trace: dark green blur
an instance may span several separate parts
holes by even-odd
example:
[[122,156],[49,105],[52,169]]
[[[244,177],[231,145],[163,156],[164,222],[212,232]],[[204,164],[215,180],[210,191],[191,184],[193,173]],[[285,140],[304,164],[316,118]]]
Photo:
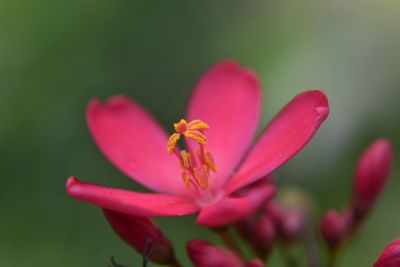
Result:
[[[323,89],[330,99],[331,114],[314,139],[302,152],[277,172],[280,188],[294,184],[309,192],[315,200],[316,220],[325,208],[340,208],[348,197],[354,165],[363,148],[377,137],[385,136],[393,140],[396,154],[399,146],[400,52],[399,17],[400,2],[395,0],[337,1],[277,1],[129,1],[123,0],[103,1],[0,0],[0,210],[0,266],[106,267],[112,254],[120,262],[133,267],[140,266],[140,257],[115,236],[98,207],[68,198],[64,188],[66,179],[72,175],[94,183],[145,191],[122,174],[106,160],[94,144],[87,130],[84,116],[87,103],[93,97],[104,99],[113,95],[124,94],[135,99],[152,112],[166,128],[182,117],[186,100],[197,79],[208,67],[222,59],[233,58],[254,69],[260,76],[264,90],[263,125],[297,93],[309,89]],[[400,192],[399,169],[395,167],[389,186],[376,207],[362,234],[341,259],[343,266],[370,266],[387,242],[400,237]],[[179,257],[189,267],[184,243],[189,239],[200,238],[218,241],[211,233],[194,224],[194,216],[182,218],[165,218],[156,220],[174,243]],[[279,256],[274,254],[272,266],[281,266]]]

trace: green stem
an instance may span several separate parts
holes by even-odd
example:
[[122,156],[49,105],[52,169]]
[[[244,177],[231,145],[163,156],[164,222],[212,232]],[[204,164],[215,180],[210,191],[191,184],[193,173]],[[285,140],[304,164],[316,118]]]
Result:
[[215,233],[219,234],[218,235],[226,246],[236,253],[244,260],[245,259],[244,255],[237,244],[232,235],[228,227],[222,227],[224,228],[212,229]]
[[297,262],[297,261],[293,255],[290,250],[290,248],[284,246],[280,246],[280,250],[282,258],[284,262],[287,267],[297,267],[299,266]]
[[183,266],[179,261],[175,259],[176,260],[169,265],[172,267],[182,267]]

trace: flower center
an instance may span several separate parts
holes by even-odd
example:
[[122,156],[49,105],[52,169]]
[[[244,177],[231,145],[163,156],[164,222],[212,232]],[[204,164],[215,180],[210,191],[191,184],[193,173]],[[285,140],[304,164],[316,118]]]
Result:
[[[189,189],[191,185],[195,188],[205,190],[210,187],[210,171],[216,172],[217,168],[209,151],[205,149],[207,138],[204,134],[204,131],[210,127],[208,125],[200,120],[194,120],[188,123],[185,119],[181,119],[178,123],[174,123],[174,128],[176,132],[169,137],[167,148],[168,154],[175,154],[179,160],[182,170],[182,177],[186,188]],[[188,150],[177,150],[176,145],[181,136],[186,137],[186,146]],[[200,147],[196,149],[193,149],[187,139],[193,139]]]

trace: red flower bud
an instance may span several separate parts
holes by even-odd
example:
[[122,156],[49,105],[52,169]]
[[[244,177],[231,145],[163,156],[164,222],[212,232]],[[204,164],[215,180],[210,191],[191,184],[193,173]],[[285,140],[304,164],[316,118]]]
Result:
[[330,248],[334,249],[338,247],[343,240],[346,234],[347,228],[347,220],[340,214],[334,210],[330,210],[326,212],[321,222],[321,229],[322,235],[330,247]]
[[277,240],[277,231],[273,220],[269,215],[264,214],[260,218],[255,225],[251,242],[254,248],[257,252],[261,259],[265,259],[268,254]]
[[367,148],[360,159],[357,167],[355,181],[353,197],[353,203],[355,212],[360,214],[361,217],[367,212],[374,203],[382,190],[389,176],[392,163],[392,148],[390,142],[385,139],[379,139]]
[[247,264],[246,267],[264,267],[264,263],[259,259],[254,259],[250,260]]
[[129,245],[141,254],[145,254],[148,253],[149,258],[156,263],[165,264],[172,264],[175,260],[173,249],[170,242],[162,233],[154,223],[148,218],[129,215],[106,209],[103,209],[106,218],[116,233]]
[[284,241],[289,242],[294,240],[298,238],[301,234],[304,228],[305,220],[305,211],[298,209],[290,209],[283,212],[281,222],[281,234]]
[[230,251],[217,247],[210,243],[205,241],[199,240],[193,240],[189,241],[187,245],[188,253],[193,263],[198,267],[219,267],[223,266],[236,267],[243,267],[242,261],[237,255]]
[[234,224],[235,228],[241,237],[245,239],[246,240],[250,240],[252,237],[252,235],[255,223],[256,223],[256,217],[254,216],[250,216],[248,217],[243,219],[239,221]]
[[393,241],[388,245],[387,245],[373,266],[374,267],[396,267],[400,266],[400,239],[398,240]]

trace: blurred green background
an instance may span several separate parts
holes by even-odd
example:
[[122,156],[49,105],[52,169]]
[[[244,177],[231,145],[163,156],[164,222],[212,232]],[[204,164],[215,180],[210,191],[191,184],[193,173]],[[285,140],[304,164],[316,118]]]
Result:
[[[199,76],[210,66],[222,59],[232,58],[254,69],[260,76],[264,90],[263,125],[267,123],[272,116],[297,93],[309,89],[322,89],[330,97],[331,115],[311,143],[297,156],[277,172],[280,188],[294,184],[309,192],[315,201],[315,219],[327,208],[340,208],[348,198],[354,165],[362,150],[376,138],[384,136],[392,140],[396,151],[399,146],[400,52],[400,0],[279,1],[275,0],[257,1],[102,1],[0,0],[0,162],[1,176],[0,199],[0,252],[1,266],[50,266],[69,267],[106,266],[112,254],[120,262],[132,266],[140,266],[140,258],[111,231],[99,208],[68,198],[64,188],[66,178],[73,175],[91,182],[136,190],[144,190],[122,174],[103,157],[92,140],[86,127],[84,115],[87,102],[94,97],[106,98],[118,94],[130,96],[148,108],[166,128],[182,117],[188,95]],[[387,242],[400,237],[398,159],[392,178],[363,232],[341,259],[342,266],[370,266]],[[174,242],[179,258],[189,267],[184,243],[189,239],[202,238],[218,241],[211,233],[195,225],[192,217],[158,219],[159,225]],[[279,258],[272,256],[273,266],[281,266]]]

